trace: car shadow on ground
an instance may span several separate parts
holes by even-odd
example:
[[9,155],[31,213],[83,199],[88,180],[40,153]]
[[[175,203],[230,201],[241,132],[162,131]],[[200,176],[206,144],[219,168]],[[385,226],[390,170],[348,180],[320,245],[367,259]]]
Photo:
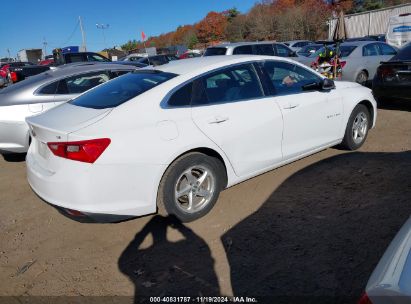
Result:
[[[175,218],[155,215],[141,231],[137,233],[134,239],[123,252],[118,261],[119,270],[132,281],[135,287],[135,303],[142,296],[194,296],[219,295],[219,286],[217,277],[214,271],[214,261],[209,248],[205,241],[197,235],[189,228],[185,226]],[[167,240],[167,229],[175,229],[184,238],[177,241]],[[153,243],[147,248],[140,248],[146,238],[151,234]]]
[[379,109],[394,110],[409,112],[411,112],[411,101],[401,100],[386,100],[388,101],[380,102],[378,103],[378,107]]
[[411,213],[411,151],[399,153],[347,153],[323,160],[296,173],[285,181],[267,200],[260,209],[233,227],[223,235],[222,239],[230,266],[231,278],[234,296],[271,296],[264,302],[271,303],[356,303],[364,289],[371,273],[390,242]]
[[26,153],[4,153],[6,154],[2,154],[3,159],[8,162],[24,162],[26,158]]

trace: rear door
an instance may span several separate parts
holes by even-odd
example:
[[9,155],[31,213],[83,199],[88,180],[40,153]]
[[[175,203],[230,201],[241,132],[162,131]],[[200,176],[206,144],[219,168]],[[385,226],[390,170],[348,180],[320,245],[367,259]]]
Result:
[[365,45],[363,48],[363,57],[366,69],[367,69],[369,76],[368,74],[368,79],[373,79],[374,76],[377,68],[383,59],[381,51],[379,47],[379,43],[372,43]]
[[192,119],[200,130],[224,151],[238,176],[244,176],[265,169],[282,161],[281,143],[283,127],[281,110],[273,98],[265,95],[253,64],[247,63],[224,68],[206,75],[194,82],[193,92],[194,96],[192,106]]

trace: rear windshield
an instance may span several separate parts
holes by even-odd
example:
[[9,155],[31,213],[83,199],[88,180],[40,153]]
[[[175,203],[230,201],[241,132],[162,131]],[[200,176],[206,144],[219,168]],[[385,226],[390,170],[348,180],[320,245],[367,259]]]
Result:
[[225,55],[227,50],[228,49],[221,47],[210,47],[212,48],[207,48],[204,54],[204,56],[208,56]]
[[390,61],[411,61],[411,43],[409,43],[401,49],[399,51]]
[[93,89],[90,91],[85,93],[69,102],[74,105],[88,108],[101,109],[115,107],[145,92],[178,75],[175,74],[162,72],[157,70],[142,70],[138,71],[134,71],[114,79]]

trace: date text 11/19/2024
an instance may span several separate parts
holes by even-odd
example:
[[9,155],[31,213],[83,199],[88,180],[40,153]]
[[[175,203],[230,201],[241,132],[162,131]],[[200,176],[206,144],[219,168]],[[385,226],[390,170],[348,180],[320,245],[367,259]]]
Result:
[[170,296],[168,297],[165,296],[161,297],[150,297],[150,303],[258,303],[257,299],[253,297],[241,297],[243,296],[235,297],[220,296],[214,297],[201,296],[193,297],[184,297]]

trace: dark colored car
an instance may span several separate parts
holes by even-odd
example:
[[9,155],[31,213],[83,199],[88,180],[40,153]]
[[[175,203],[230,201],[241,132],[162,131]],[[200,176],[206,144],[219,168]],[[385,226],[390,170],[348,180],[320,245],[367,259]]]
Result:
[[0,78],[3,80],[0,82],[0,86],[3,86],[7,84],[17,82],[25,78],[21,73],[22,70],[28,67],[32,67],[36,65],[30,62],[11,62],[9,63],[5,63],[1,65],[0,70]]
[[394,57],[387,62],[381,62],[381,64],[378,68],[375,76],[373,80],[373,93],[378,102],[385,101],[391,99],[411,100],[411,43],[409,43],[401,49]]
[[55,65],[59,65],[78,62],[111,62],[111,60],[97,53],[89,52],[67,53],[57,52],[53,52],[54,58],[54,63]]

